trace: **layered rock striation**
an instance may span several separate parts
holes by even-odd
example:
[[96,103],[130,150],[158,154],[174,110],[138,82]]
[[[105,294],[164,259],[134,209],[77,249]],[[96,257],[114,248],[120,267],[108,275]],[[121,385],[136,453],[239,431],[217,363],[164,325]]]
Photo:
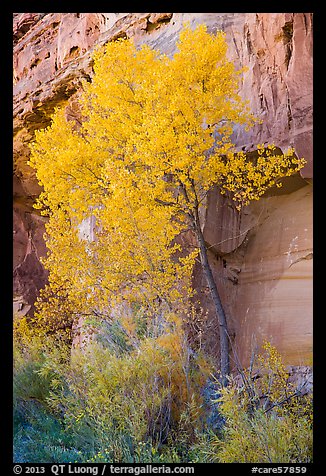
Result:
[[[24,314],[32,308],[39,288],[46,282],[46,274],[39,260],[46,251],[43,239],[44,219],[35,212],[32,205],[40,190],[34,173],[27,164],[29,154],[28,143],[33,140],[35,130],[47,126],[56,107],[65,105],[67,118],[78,118],[77,100],[83,80],[92,81],[92,53],[97,46],[119,38],[133,38],[137,44],[145,42],[171,56],[176,49],[176,40],[184,22],[205,23],[211,32],[224,30],[229,47],[228,55],[239,67],[246,66],[240,86],[240,95],[248,101],[252,110],[263,122],[246,133],[240,128],[234,131],[234,142],[238,148],[249,152],[254,150],[257,143],[273,143],[282,149],[293,146],[297,155],[306,159],[307,163],[300,175],[288,179],[282,189],[272,190],[260,201],[238,213],[227,199],[212,190],[202,211],[205,237],[210,250],[210,258],[231,327],[235,360],[240,360],[245,366],[254,347],[264,338],[271,340],[293,366],[309,364],[312,353],[312,97],[312,13],[33,13],[16,13],[14,17],[14,100],[14,294],[15,310]],[[201,270],[196,268],[193,279],[202,304],[210,309],[210,322],[206,330],[206,341],[213,353],[218,354],[218,333]]]

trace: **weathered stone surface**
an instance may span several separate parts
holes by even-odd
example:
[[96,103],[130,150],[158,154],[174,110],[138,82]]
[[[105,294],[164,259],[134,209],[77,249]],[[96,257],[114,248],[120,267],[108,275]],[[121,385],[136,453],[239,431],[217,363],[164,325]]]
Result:
[[44,17],[45,13],[13,13],[13,40],[14,46],[18,41],[18,40],[24,36],[38,21]]
[[263,337],[269,339],[286,358],[287,363],[298,365],[310,363],[312,348],[312,259],[313,255],[312,240],[312,187],[307,185],[292,193],[269,197],[251,207],[250,211],[257,219],[257,224],[250,232],[243,259],[239,267],[241,271],[238,276],[237,289],[229,300],[229,312],[232,316],[236,334],[235,343],[241,361],[250,358],[251,345],[255,339],[259,345]]
[[[218,206],[219,200],[214,196],[208,208],[209,221],[206,226],[209,233],[204,232],[210,251],[210,259],[214,274],[228,318],[232,340],[234,364],[247,365],[255,346],[259,347],[264,339],[270,340],[284,356],[286,363],[296,365],[311,364],[312,348],[312,261],[313,256],[312,233],[312,187],[301,179],[290,178],[285,190],[277,189],[271,194],[247,207],[230,222],[235,224],[230,239],[230,246],[217,246],[224,234],[218,226],[215,231],[212,223],[218,222],[219,210]],[[196,272],[195,287],[201,290],[199,297],[204,308],[208,307],[211,320],[206,339],[209,346],[214,346],[218,353],[218,329],[206,283],[199,267]],[[233,248],[231,243],[239,245]],[[219,242],[209,241],[213,238]]]
[[289,382],[296,386],[297,391],[304,395],[312,392],[313,388],[313,370],[311,366],[288,366],[287,369],[289,373]]
[[[70,105],[66,110],[67,118],[73,120],[79,117],[76,99],[79,93],[82,79],[92,80],[92,52],[96,46],[120,38],[133,37],[137,45],[146,42],[170,56],[176,49],[176,40],[184,22],[207,24],[209,31],[224,30],[229,47],[228,56],[239,66],[248,66],[239,88],[241,96],[248,101],[253,111],[263,122],[248,132],[236,128],[233,140],[238,147],[250,152],[257,143],[272,142],[283,149],[294,145],[297,154],[309,161],[300,175],[307,178],[312,177],[312,13],[66,13],[30,14],[14,14],[14,142],[15,200],[20,208],[24,204],[31,211],[31,204],[40,191],[34,173],[28,166],[28,143],[33,139],[34,131],[48,125],[54,108],[59,105]],[[311,357],[311,266],[312,262],[311,225],[311,188],[304,180],[297,177],[289,179],[285,188],[266,197],[258,204],[249,206],[239,215],[228,202],[214,191],[208,196],[206,209],[202,210],[205,238],[210,247],[211,262],[231,324],[234,344],[241,360],[248,358],[252,338],[274,337],[291,364],[301,364]],[[46,278],[37,258],[45,252],[40,237],[37,253],[29,243],[30,237],[43,230],[43,222],[37,215],[29,214],[29,221],[19,208],[14,242],[17,249],[15,260],[15,295],[18,301],[23,295],[26,302],[32,303],[38,288]],[[194,279],[199,295],[210,309],[211,325],[207,330],[206,337],[212,351],[218,354],[218,332],[200,269],[196,269]]]
[[39,290],[46,283],[47,274],[40,262],[40,257],[46,253],[46,249],[43,237],[44,229],[44,219],[34,213],[26,206],[16,203],[13,220],[13,237],[14,241],[13,270],[14,284],[13,288],[14,296],[14,311],[23,315],[32,310]]

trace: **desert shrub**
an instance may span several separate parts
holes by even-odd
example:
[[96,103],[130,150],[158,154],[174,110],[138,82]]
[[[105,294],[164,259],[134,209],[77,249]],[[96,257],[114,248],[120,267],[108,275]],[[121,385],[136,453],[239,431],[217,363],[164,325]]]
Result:
[[195,432],[202,429],[203,412],[201,390],[210,368],[203,355],[191,351],[183,330],[181,318],[171,314],[165,318],[161,317],[158,326],[139,324],[139,312],[132,317],[89,325],[96,333],[83,348],[73,348],[45,334],[35,334],[35,329],[23,319],[15,328],[14,387],[16,405],[15,418],[15,444],[17,461],[36,462],[72,462],[76,461],[91,462],[179,462],[186,458],[187,447],[196,440]]
[[[185,461],[180,458],[178,445],[166,445],[158,450],[158,447],[149,440],[145,442],[139,442],[134,445],[132,454],[129,447],[121,445],[121,441],[117,440],[117,449],[123,456],[123,461],[129,463],[179,463]],[[87,461],[88,463],[97,462],[113,462],[112,455],[112,449],[108,448],[98,452]]]
[[[190,440],[195,427],[200,427],[202,411],[200,390],[205,378],[204,370],[196,356],[191,356],[185,340],[179,320],[175,316],[171,317],[169,323],[165,322],[162,332],[155,337],[144,337],[137,335],[137,327],[129,320],[123,321],[117,334],[117,325],[109,327],[120,339],[98,337],[82,349],[74,349],[69,366],[65,370],[67,389],[63,394],[60,388],[53,388],[48,401],[54,411],[58,411],[58,407],[63,407],[65,423],[78,445],[98,459],[104,454],[108,460],[116,462],[134,462],[140,458],[139,452],[141,447],[143,457],[149,458],[149,454],[158,458],[157,451],[166,447],[169,435],[178,433],[181,422],[186,412],[192,411],[185,430]],[[107,324],[103,331],[108,332]],[[113,350],[118,346],[118,351]]]
[[53,364],[53,372],[42,376],[40,373],[49,360],[59,363],[67,361],[69,352],[68,348],[55,338],[44,334],[35,332],[25,317],[14,321],[13,364],[13,384],[14,406],[14,415],[18,415],[20,411],[24,412],[24,409],[29,402],[37,403],[41,406],[48,408],[47,400],[54,383],[58,377]]
[[304,394],[289,381],[288,376],[280,355],[270,343],[264,342],[263,351],[257,358],[258,367],[253,374],[253,368],[246,371],[241,371],[241,375],[234,379],[230,379],[229,387],[219,389],[220,396],[217,400],[220,412],[225,421],[225,425],[221,435],[217,435],[211,432],[200,435],[198,442],[192,447],[192,457],[194,461],[209,462],[292,463],[306,463],[312,461],[312,395]]
[[[27,462],[31,463],[75,461],[78,457],[77,451],[68,435],[65,431],[63,421],[61,417],[52,413],[48,400],[53,387],[63,380],[58,368],[68,360],[68,348],[54,337],[50,337],[41,332],[36,332],[26,318],[14,320],[13,391],[14,455],[15,462]],[[41,371],[51,362],[53,371],[45,374]]]
[[158,325],[139,323],[139,309],[134,316],[89,324],[96,333],[83,348],[72,348],[61,341],[37,331],[24,319],[15,323],[14,356],[14,455],[16,462],[121,462],[125,463],[236,462],[253,462],[304,463],[312,461],[312,398],[290,383],[286,369],[278,352],[268,343],[264,344],[262,353],[256,357],[255,364],[231,378],[228,386],[222,389],[216,379],[215,387],[218,397],[213,402],[221,423],[217,429],[209,425],[203,397],[203,392],[211,367],[203,354],[191,350],[183,329],[181,318],[173,314],[161,317]]

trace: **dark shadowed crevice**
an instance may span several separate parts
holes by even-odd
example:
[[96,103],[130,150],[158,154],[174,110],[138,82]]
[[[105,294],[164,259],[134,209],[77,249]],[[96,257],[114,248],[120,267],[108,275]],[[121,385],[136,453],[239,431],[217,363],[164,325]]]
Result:
[[286,24],[282,27],[283,35],[283,42],[285,46],[286,50],[285,55],[285,60],[286,68],[288,69],[290,61],[292,56],[293,46],[293,40],[292,42],[293,36],[293,21],[291,21],[284,23]]

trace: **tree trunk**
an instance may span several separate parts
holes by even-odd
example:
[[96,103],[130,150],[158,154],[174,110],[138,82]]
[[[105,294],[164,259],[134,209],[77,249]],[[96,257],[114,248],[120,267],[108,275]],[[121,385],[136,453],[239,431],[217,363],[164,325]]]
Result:
[[208,259],[207,250],[203,234],[201,230],[198,211],[196,208],[195,213],[195,232],[199,247],[200,253],[200,260],[213,301],[218,321],[220,334],[220,360],[221,380],[222,386],[227,386],[228,381],[227,378],[230,372],[229,345],[229,339],[226,316],[222,304],[212,272]]

